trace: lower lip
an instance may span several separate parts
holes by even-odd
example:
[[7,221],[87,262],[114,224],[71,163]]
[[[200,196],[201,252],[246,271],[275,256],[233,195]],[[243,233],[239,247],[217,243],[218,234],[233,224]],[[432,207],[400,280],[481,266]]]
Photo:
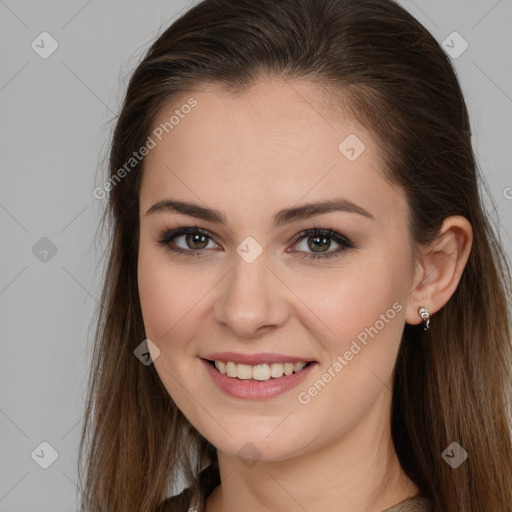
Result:
[[207,360],[201,359],[213,381],[219,388],[227,394],[236,398],[251,399],[255,400],[272,398],[297,386],[302,382],[318,363],[314,362],[310,364],[297,373],[293,373],[288,376],[284,375],[279,378],[272,378],[266,381],[242,380],[244,379],[233,378],[221,373],[210,363]]

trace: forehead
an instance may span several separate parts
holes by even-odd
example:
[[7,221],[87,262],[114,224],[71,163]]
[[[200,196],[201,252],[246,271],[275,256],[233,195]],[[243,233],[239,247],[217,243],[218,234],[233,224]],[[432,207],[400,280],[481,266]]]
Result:
[[[161,200],[165,194],[184,199],[197,199],[226,211],[226,203],[243,204],[246,210],[267,208],[344,196],[378,215],[391,208],[402,214],[405,207],[402,194],[385,180],[378,148],[368,131],[337,110],[329,109],[321,89],[314,84],[302,81],[291,82],[277,79],[259,81],[241,93],[233,93],[212,85],[190,92],[162,110],[152,126],[152,137],[156,144],[145,158],[140,204]],[[184,105],[196,105],[190,109]]]

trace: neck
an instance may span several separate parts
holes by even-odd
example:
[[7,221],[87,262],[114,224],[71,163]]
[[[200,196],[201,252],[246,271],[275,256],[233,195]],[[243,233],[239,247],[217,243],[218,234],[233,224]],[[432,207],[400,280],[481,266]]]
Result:
[[327,510],[347,512],[380,512],[406,499],[419,493],[419,489],[402,470],[392,441],[389,420],[390,401],[388,396],[349,431],[334,441],[312,451],[306,451],[286,460],[274,461],[263,458],[250,468],[237,458],[218,450],[221,484],[207,498],[206,512],[233,512],[242,509],[246,512],[292,510],[306,510],[310,512],[318,512]]

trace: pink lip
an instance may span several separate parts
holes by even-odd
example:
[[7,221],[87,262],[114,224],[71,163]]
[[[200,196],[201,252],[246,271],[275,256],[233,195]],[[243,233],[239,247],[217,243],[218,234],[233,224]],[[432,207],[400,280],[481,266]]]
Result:
[[[299,385],[307,376],[318,363],[314,362],[303,368],[300,372],[278,378],[272,378],[266,381],[257,381],[253,379],[245,380],[229,377],[220,373],[214,366],[205,359],[200,359],[214,382],[220,390],[233,397],[254,400],[272,398]],[[216,360],[224,360],[221,358],[217,359],[218,354],[216,354]],[[228,362],[233,360],[228,358]],[[258,362],[262,362],[260,358]]]
[[221,352],[219,353],[213,353],[205,356],[202,358],[214,361],[220,361],[227,362],[229,361],[242,364],[254,365],[268,363],[266,364],[279,363],[311,362],[311,359],[301,358],[296,356],[273,353],[247,354],[232,352]]

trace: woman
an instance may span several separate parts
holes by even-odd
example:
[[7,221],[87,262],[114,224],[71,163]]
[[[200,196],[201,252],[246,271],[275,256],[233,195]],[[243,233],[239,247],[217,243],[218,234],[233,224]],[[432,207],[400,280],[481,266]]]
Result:
[[[510,511],[512,500],[512,452],[510,430],[510,277],[505,257],[486,216],[478,190],[480,178],[473,154],[468,113],[454,70],[438,43],[419,22],[391,0],[205,0],[188,11],[158,38],[132,76],[113,138],[108,181],[111,247],[101,305],[82,443],[88,450],[82,511],[319,511]],[[186,489],[179,491],[180,475],[184,477]]]

